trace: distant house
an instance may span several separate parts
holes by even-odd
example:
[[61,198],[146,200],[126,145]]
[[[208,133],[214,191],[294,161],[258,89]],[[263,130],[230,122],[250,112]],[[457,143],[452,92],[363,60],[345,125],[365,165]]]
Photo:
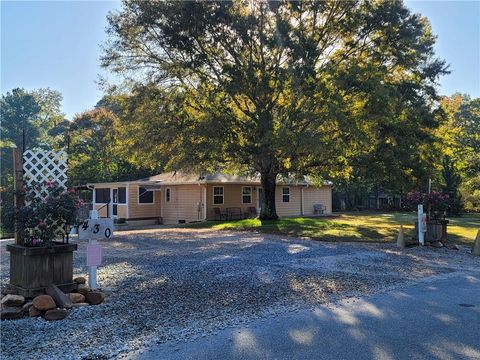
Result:
[[[261,199],[263,195],[260,179],[256,177],[250,178],[238,176],[219,174],[196,175],[177,172],[171,172],[133,181],[105,183],[94,183],[86,185],[93,191],[92,207],[98,210],[101,217],[113,217],[119,219],[123,219],[129,223],[153,223],[174,224],[188,222],[253,217],[260,213],[262,204]],[[291,216],[309,216],[327,214],[332,214],[332,184],[326,181],[322,187],[315,187],[306,180],[302,181],[284,181],[280,180],[277,185],[276,192],[276,204],[277,214],[282,217]]]

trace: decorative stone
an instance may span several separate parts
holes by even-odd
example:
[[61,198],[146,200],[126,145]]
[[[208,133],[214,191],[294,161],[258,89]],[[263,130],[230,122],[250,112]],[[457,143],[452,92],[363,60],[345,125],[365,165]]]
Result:
[[105,298],[105,294],[103,292],[95,291],[91,291],[87,293],[85,297],[87,302],[92,305],[97,305],[103,302]]
[[13,294],[17,295],[18,294],[18,290],[13,286],[10,284],[4,284],[1,290],[1,294],[4,295]]
[[82,307],[89,306],[89,304],[85,302],[81,302],[77,303],[73,303],[73,308],[77,308]]
[[69,293],[68,295],[70,299],[73,304],[78,303],[84,303],[85,301],[85,296],[83,294],[77,293]]
[[2,306],[1,311],[1,320],[9,320],[22,318],[24,314],[23,309],[22,307],[14,307]]
[[33,302],[31,301],[29,301],[25,303],[22,308],[24,309],[22,310],[26,313],[28,313],[29,309],[29,308],[33,306]]
[[36,308],[35,306],[31,306],[28,310],[28,315],[31,317],[39,317],[37,316],[41,315],[41,311]]
[[437,248],[442,248],[443,246],[443,244],[439,241],[433,241],[435,242],[431,242],[431,246]]
[[85,296],[89,291],[89,287],[87,285],[83,284],[79,284],[78,287],[77,292]]
[[38,310],[43,311],[44,311],[57,308],[55,302],[50,295],[39,295],[33,299],[33,306],[35,306]]
[[4,297],[3,297],[1,301],[1,305],[7,307],[20,307],[25,303],[25,299],[23,296],[17,295],[9,294]]
[[61,320],[65,318],[67,314],[67,310],[63,309],[53,309],[45,312],[44,316],[43,314],[44,319],[50,321]]
[[86,278],[81,276],[74,278],[73,281],[78,284],[85,284],[86,282]]
[[50,284],[46,289],[47,294],[51,296],[55,302],[58,307],[62,308],[66,308],[68,309],[72,307],[72,302],[68,296],[59,289],[56,285],[52,284]]

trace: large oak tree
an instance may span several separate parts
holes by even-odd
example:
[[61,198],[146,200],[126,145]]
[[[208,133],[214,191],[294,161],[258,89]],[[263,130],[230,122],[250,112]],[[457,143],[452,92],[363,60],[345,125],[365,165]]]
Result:
[[207,168],[220,166],[224,169],[260,173],[265,196],[261,219],[276,218],[275,189],[278,176],[321,176],[329,173],[350,171],[354,159],[388,149],[394,155],[401,130],[405,131],[411,151],[426,138],[436,124],[433,112],[436,99],[435,80],[446,71],[444,62],[434,57],[434,38],[427,20],[411,12],[399,1],[244,1],[192,2],[124,0],[121,11],[109,15],[109,37],[102,60],[103,65],[131,80],[142,83],[134,94],[128,117],[132,149],[152,158],[169,159],[166,168]]

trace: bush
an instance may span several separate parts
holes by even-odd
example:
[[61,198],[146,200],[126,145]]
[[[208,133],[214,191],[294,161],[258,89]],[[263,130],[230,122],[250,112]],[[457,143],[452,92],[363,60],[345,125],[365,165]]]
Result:
[[[48,244],[55,239],[66,235],[66,225],[75,225],[77,221],[76,217],[77,211],[84,203],[79,199],[75,190],[66,190],[51,182],[47,182],[42,186],[30,189],[24,189],[25,201],[26,205],[20,208],[18,215],[20,225],[25,232],[26,246],[39,246]],[[47,194],[45,197],[39,196],[42,192]]]

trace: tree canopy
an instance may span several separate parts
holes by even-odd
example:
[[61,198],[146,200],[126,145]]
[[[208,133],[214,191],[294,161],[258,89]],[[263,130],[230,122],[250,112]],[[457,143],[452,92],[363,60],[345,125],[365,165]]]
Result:
[[[105,67],[143,85],[134,97],[145,99],[151,96],[158,101],[133,110],[132,117],[139,121],[131,127],[142,131],[130,135],[137,138],[136,149],[153,158],[169,157],[168,167],[186,169],[215,167],[227,170],[260,173],[265,195],[261,218],[276,218],[274,195],[278,175],[320,176],[349,173],[358,158],[385,154],[401,163],[400,171],[408,171],[414,162],[409,151],[426,140],[437,124],[435,119],[436,79],[446,72],[445,63],[435,57],[433,47],[435,38],[426,19],[409,11],[400,1],[369,2],[359,1],[279,1],[187,2],[126,0],[120,11],[109,15],[108,41],[102,61]],[[170,130],[160,132],[154,139],[164,147],[161,154],[150,144],[141,141],[145,127]],[[397,156],[397,146],[405,136],[409,139],[402,156]]]

